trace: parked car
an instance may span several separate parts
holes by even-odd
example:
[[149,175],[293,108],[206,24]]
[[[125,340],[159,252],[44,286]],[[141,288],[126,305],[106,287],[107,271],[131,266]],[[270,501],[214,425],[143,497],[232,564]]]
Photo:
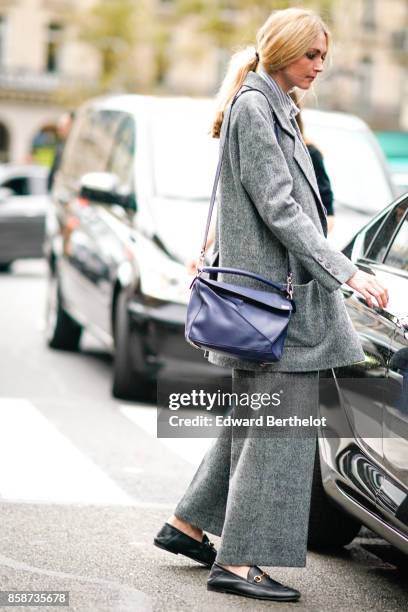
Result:
[[[57,349],[78,350],[84,326],[102,340],[108,349],[114,351],[112,394],[121,398],[151,398],[159,376],[172,367],[200,380],[206,371],[213,379],[215,370],[180,336],[189,282],[185,262],[194,256],[203,233],[210,189],[217,158],[217,143],[208,136],[213,104],[208,100],[175,99],[125,95],[104,98],[89,102],[80,109],[66,145],[52,194],[52,204],[47,221],[46,255],[50,270],[47,327],[48,346]],[[162,359],[162,350],[171,357],[172,365]]]
[[8,271],[13,261],[23,258],[36,258],[43,257],[43,245],[45,233],[45,218],[48,201],[47,190],[47,169],[41,166],[31,165],[23,165],[1,164],[0,169],[0,271],[4,272]]
[[389,290],[390,298],[387,309],[369,308],[362,296],[343,285],[343,291],[348,312],[362,342],[365,354],[365,363],[325,373],[327,377],[333,376],[328,393],[323,392],[327,385],[322,386],[320,397],[320,414],[328,418],[328,428],[323,429],[319,441],[320,453],[316,462],[312,498],[309,539],[310,547],[319,548],[350,543],[362,523],[405,553],[408,553],[408,195],[405,195],[378,214],[357,235],[343,251],[362,269],[375,274]]

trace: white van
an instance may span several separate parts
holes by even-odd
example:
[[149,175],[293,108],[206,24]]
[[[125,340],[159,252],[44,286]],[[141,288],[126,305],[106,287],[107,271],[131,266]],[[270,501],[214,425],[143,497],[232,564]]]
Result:
[[355,234],[372,216],[380,211],[392,201],[397,195],[384,155],[373,133],[365,122],[351,114],[304,109],[302,113],[305,129],[305,137],[318,147],[324,157],[325,166],[332,185],[334,196],[335,226],[329,237],[330,241],[339,248],[343,248]]

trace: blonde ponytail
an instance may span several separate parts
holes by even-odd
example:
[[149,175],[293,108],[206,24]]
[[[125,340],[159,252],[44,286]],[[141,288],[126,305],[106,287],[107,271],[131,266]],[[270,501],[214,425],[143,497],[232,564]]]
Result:
[[231,57],[226,75],[220,88],[216,98],[217,104],[217,112],[212,127],[211,133],[214,138],[219,138],[225,110],[243,84],[248,73],[255,70],[258,64],[259,58],[256,53],[256,49],[252,46],[237,52]]
[[253,45],[237,52],[231,58],[227,72],[216,98],[217,108],[216,114],[211,131],[213,137],[219,138],[225,111],[231,101],[243,84],[248,73],[257,69],[259,63],[269,73],[273,73],[287,66],[302,56],[321,32],[325,34],[328,48],[330,40],[330,34],[328,28],[319,16],[312,11],[294,8],[274,11],[257,32],[256,41],[256,49]]

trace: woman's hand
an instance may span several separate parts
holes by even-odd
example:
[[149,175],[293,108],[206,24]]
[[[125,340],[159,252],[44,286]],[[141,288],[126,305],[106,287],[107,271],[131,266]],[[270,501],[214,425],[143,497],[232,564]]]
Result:
[[372,308],[374,305],[372,298],[374,296],[380,308],[384,308],[387,306],[389,299],[388,291],[375,276],[359,270],[345,283],[349,286],[362,294],[366,301],[368,306]]
[[198,268],[200,264],[200,259],[198,256],[197,258],[190,261],[187,265],[187,270],[190,275],[194,275],[197,274]]
[[335,219],[334,215],[328,215],[327,218],[328,233],[330,233],[333,229],[335,221]]
[[[192,275],[196,275],[200,266],[205,264],[205,262],[200,262],[200,256],[190,261],[186,265],[188,273]],[[205,248],[205,254],[214,242],[215,238],[215,227],[211,225]]]

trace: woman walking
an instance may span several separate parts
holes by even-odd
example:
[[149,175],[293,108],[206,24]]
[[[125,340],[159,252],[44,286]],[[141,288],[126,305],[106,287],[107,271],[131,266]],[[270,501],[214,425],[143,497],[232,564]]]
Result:
[[[281,417],[295,415],[301,418],[316,414],[319,370],[346,365],[364,360],[364,354],[345,308],[340,287],[344,282],[363,294],[370,306],[374,297],[382,308],[388,301],[387,291],[374,277],[359,270],[326,240],[327,222],[311,161],[295,120],[298,110],[288,94],[295,86],[306,91],[322,71],[330,40],[328,29],[314,12],[297,9],[287,9],[273,13],[257,33],[257,47],[235,53],[219,93],[219,109],[213,125],[213,136],[218,137],[228,130],[221,175],[215,250],[219,251],[219,266],[245,269],[281,283],[286,283],[288,260],[294,279],[294,299],[298,309],[291,319],[282,359],[266,366],[213,352],[209,354],[209,362],[232,368],[233,391],[238,394],[278,393],[282,401],[278,407],[269,407],[266,412]],[[316,446],[316,432],[296,432],[292,426],[276,434],[265,427],[251,433],[225,427],[203,459],[193,479],[172,515],[156,536],[155,545],[172,552],[185,555],[211,568],[207,589],[275,601],[295,601],[301,596],[297,590],[281,584],[260,569],[257,565],[305,567],[311,486]],[[225,275],[223,280],[263,289],[255,280]],[[203,530],[222,537],[218,553],[209,541]]]

